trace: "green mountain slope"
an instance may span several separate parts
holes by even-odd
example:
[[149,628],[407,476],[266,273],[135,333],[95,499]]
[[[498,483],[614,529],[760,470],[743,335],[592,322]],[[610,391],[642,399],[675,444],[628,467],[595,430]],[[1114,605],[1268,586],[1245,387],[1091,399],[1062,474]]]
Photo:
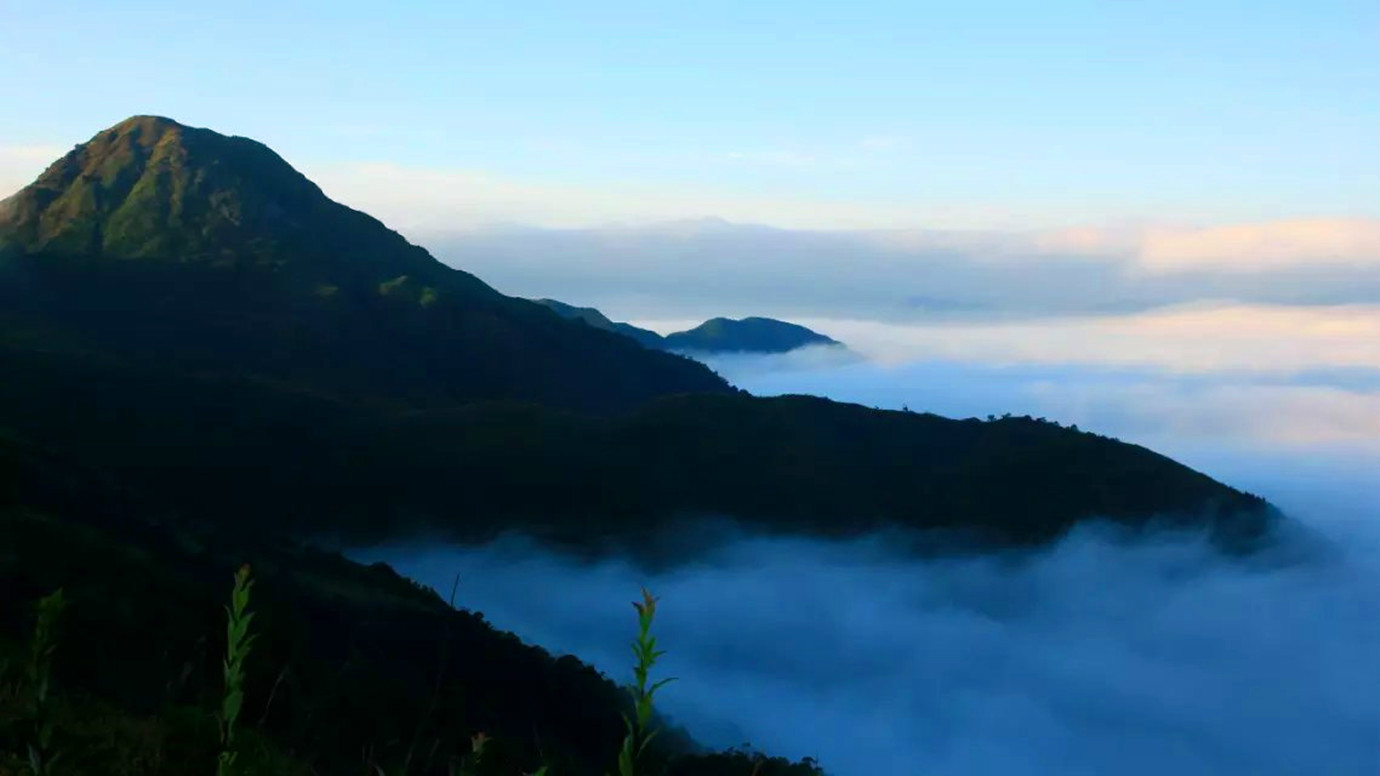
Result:
[[653,331],[634,326],[628,323],[612,321],[596,308],[574,306],[552,299],[539,299],[535,302],[546,307],[566,319],[578,320],[592,327],[621,334],[630,338],[647,348],[658,349],[665,349],[662,336]]
[[0,205],[0,298],[10,335],[18,331],[104,353],[182,361],[190,368],[246,374],[343,396],[367,396],[423,405],[514,398],[580,409],[619,410],[663,394],[731,391],[721,379],[694,361],[640,348],[621,337],[564,321],[538,305],[501,295],[467,273],[446,267],[369,216],[334,202],[263,144],[153,117],[135,117],[104,131],[55,162],[37,181]]

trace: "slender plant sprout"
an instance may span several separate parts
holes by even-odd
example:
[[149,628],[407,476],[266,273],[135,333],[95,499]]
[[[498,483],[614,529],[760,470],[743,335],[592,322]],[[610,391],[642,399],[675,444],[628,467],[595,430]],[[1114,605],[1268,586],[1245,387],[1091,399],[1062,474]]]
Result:
[[35,776],[51,774],[60,754],[53,750],[52,741],[55,726],[50,706],[52,656],[56,649],[56,624],[67,605],[62,588],[39,600],[37,620],[30,645],[24,680],[28,688],[28,713],[33,726],[33,738],[28,745],[28,766]]
[[649,675],[652,668],[665,651],[656,649],[656,637],[650,633],[655,614],[657,599],[643,587],[643,601],[633,602],[639,621],[638,635],[631,645],[636,660],[634,670],[635,684],[629,689],[634,703],[634,716],[630,719],[625,713],[624,718],[627,731],[618,758],[618,776],[636,776],[638,762],[650,742],[658,731],[650,728],[653,712],[653,698],[658,689],[675,679],[666,678],[649,685]]
[[239,752],[234,749],[236,725],[244,701],[244,664],[256,636],[249,633],[249,627],[254,615],[247,611],[253,582],[248,565],[243,565],[235,574],[230,607],[226,607],[227,617],[227,647],[223,666],[224,676],[224,693],[218,718],[220,725],[222,751],[219,756],[217,771],[217,776],[230,776],[237,772],[235,767]]

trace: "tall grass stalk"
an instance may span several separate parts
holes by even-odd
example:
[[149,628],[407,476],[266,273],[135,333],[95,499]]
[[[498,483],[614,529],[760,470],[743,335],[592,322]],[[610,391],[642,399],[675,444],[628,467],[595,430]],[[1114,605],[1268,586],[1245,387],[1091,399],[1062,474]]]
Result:
[[623,716],[627,731],[618,758],[618,776],[636,776],[639,760],[658,731],[650,728],[654,709],[653,704],[655,692],[675,679],[668,678],[649,684],[650,671],[665,651],[656,649],[656,637],[650,633],[655,614],[657,599],[643,587],[643,600],[632,604],[637,612],[639,624],[638,633],[631,645],[635,659],[634,674],[635,682],[630,691],[634,704],[634,717]]
[[27,746],[27,758],[30,771],[36,776],[51,774],[61,754],[53,749],[52,740],[55,726],[50,701],[52,656],[56,650],[56,630],[58,621],[67,604],[62,588],[38,601],[36,626],[30,642],[24,677],[27,713],[32,729],[32,736]]
[[244,565],[235,573],[230,606],[226,606],[227,620],[227,647],[223,665],[224,691],[218,716],[222,750],[218,757],[217,776],[230,776],[235,773],[238,754],[235,748],[236,724],[244,701],[244,665],[256,636],[248,632],[254,615],[248,609],[253,582],[248,565]]

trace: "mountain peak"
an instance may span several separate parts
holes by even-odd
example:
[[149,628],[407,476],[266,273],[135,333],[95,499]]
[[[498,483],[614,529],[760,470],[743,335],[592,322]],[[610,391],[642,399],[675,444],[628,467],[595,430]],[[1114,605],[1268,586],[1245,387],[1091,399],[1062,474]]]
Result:
[[[8,199],[0,213],[0,249],[27,254],[112,259],[156,259],[210,264],[279,266],[287,261],[348,253],[361,232],[373,232],[375,248],[381,240],[406,243],[369,217],[333,202],[314,184],[265,145],[249,139],[186,126],[166,117],[138,114],[104,130],[53,163],[35,182]],[[328,245],[321,245],[322,235],[337,235]]]
[[530,302],[508,298],[468,273],[444,265],[372,217],[329,199],[319,188],[264,144],[155,116],[135,116],[96,134],[51,165],[37,180],[0,206],[0,307],[9,319],[24,316],[31,331],[63,331],[89,352],[155,354],[170,368],[217,372],[308,387],[342,398],[432,406],[494,400],[529,401],[582,409],[626,409],[654,397],[685,392],[731,392],[730,386],[700,363],[644,349],[617,336],[561,321]]
[[110,127],[106,132],[125,133],[132,130],[147,131],[164,131],[172,129],[183,129],[187,127],[168,117],[153,115],[134,115]]
[[121,121],[99,133],[88,142],[93,143],[108,141],[127,136],[138,138],[146,145],[154,144],[165,135],[193,129],[168,117],[153,115],[134,115]]

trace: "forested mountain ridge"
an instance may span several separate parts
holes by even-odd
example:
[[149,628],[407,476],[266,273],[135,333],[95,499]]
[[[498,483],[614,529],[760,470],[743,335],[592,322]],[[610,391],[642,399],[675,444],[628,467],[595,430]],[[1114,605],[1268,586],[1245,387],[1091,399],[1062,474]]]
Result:
[[254,141],[181,125],[168,119],[140,115],[103,131],[50,166],[36,181],[0,205],[0,299],[10,335],[19,330],[106,354],[178,360],[193,369],[255,376],[337,395],[389,399],[416,406],[512,398],[591,411],[624,410],[661,394],[731,391],[730,386],[696,361],[640,348],[620,337],[565,321],[534,303],[501,295],[472,275],[443,265],[371,217],[334,202],[274,152]]
[[596,308],[575,306],[554,299],[542,298],[535,301],[565,318],[580,321],[592,327],[621,334],[630,338],[646,347],[656,349],[665,349],[664,338],[656,332],[624,322],[614,322]]
[[928,414],[882,411],[815,398],[688,395],[657,400],[629,413],[593,416],[518,402],[465,404],[448,408],[408,409],[385,403],[346,401],[261,380],[187,373],[162,364],[0,345],[0,365],[25,379],[0,381],[0,424],[98,466],[167,509],[249,529],[375,541],[422,532],[472,540],[520,530],[567,544],[588,546],[628,538],[699,516],[731,516],[749,526],[782,533],[849,535],[884,526],[967,531],[1004,544],[1051,540],[1082,519],[1105,518],[1136,526],[1170,518],[1234,534],[1259,535],[1269,524],[1267,504],[1146,449],[1034,419],[954,420]]
[[468,274],[448,268],[368,216],[333,202],[266,146],[154,117],[135,117],[97,135],[49,167],[36,182],[4,202],[0,230],[0,364],[13,379],[0,383],[0,424],[117,475],[173,511],[283,530],[372,536],[422,528],[471,537],[521,529],[571,542],[612,537],[694,515],[728,516],[775,530],[835,534],[881,526],[967,529],[1009,542],[1042,541],[1089,517],[1139,523],[1171,514],[1212,525],[1244,512],[1257,534],[1265,524],[1263,502],[1142,449],[1048,424],[986,423],[871,410],[816,398],[750,398],[688,358],[646,350],[624,336],[567,320],[535,303],[503,296]]

